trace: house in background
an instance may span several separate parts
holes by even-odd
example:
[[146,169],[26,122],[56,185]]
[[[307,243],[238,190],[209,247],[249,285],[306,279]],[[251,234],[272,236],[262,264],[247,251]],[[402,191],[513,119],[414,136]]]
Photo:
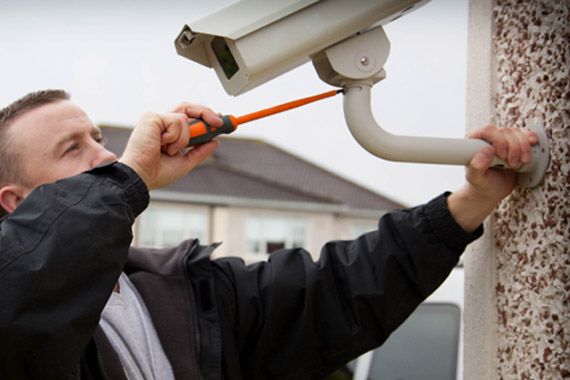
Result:
[[[172,246],[187,238],[198,238],[203,243],[224,242],[215,252],[216,257],[228,255],[241,257],[248,262],[263,260],[273,251],[281,248],[304,247],[317,259],[322,245],[331,240],[350,239],[362,233],[376,228],[379,217],[386,212],[403,206],[260,140],[245,139],[221,137],[221,146],[204,162],[191,171],[186,177],[163,189],[151,191],[149,208],[136,220],[134,231],[134,245],[156,247]],[[126,145],[131,129],[108,126],[101,126],[109,150],[120,156]]]

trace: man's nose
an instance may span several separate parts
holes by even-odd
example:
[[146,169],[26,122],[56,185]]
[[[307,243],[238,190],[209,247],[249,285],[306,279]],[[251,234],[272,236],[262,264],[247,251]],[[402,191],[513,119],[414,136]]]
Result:
[[92,159],[91,166],[92,167],[108,162],[112,162],[117,160],[117,158],[115,154],[110,151],[106,149],[101,145],[97,144],[95,153]]

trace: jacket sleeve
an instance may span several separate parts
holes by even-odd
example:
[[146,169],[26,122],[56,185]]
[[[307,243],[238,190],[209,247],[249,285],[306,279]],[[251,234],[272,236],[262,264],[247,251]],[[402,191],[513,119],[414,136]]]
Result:
[[148,192],[142,180],[129,168],[119,163],[113,163],[100,166],[82,174],[38,187],[0,224],[0,354],[0,378],[68,378],[73,370],[98,323],[100,314],[122,270],[132,238],[131,227],[135,217],[148,205]]
[[[285,250],[273,253],[268,261],[247,266],[235,259],[220,259],[216,264],[219,268],[218,297],[225,293],[231,296],[219,308],[224,346],[225,372],[241,371],[243,379],[320,379],[357,356],[383,343],[388,337],[414,310],[427,297],[444,281],[457,262],[466,245],[483,232],[481,227],[474,236],[466,234],[454,221],[447,208],[445,194],[422,206],[388,213],[382,217],[377,231],[365,234],[353,241],[337,241],[328,243],[322,250],[319,260],[315,263],[306,252],[299,250]],[[229,320],[234,326],[223,324]],[[232,352],[238,359],[232,361]]]

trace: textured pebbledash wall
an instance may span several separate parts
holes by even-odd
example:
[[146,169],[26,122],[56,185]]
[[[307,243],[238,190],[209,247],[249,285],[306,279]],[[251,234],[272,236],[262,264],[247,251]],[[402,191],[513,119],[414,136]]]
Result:
[[544,184],[536,189],[517,189],[501,205],[486,225],[488,235],[466,253],[465,362],[464,380],[495,379],[570,379],[570,0],[536,0],[532,1],[510,0],[470,0],[470,45],[468,81],[482,81],[467,87],[475,93],[468,95],[468,109],[469,129],[483,123],[522,127],[535,123],[546,130],[550,140],[551,162]]
[[531,1],[499,0],[494,11],[494,37],[497,66],[496,119],[499,125],[524,126],[532,122],[544,127],[549,135],[552,160],[544,186],[534,190],[517,190],[500,207],[496,214],[496,226],[493,230],[497,247],[497,281],[496,290],[498,318],[498,378],[511,379],[551,379],[570,378],[570,126],[570,4],[568,0]]

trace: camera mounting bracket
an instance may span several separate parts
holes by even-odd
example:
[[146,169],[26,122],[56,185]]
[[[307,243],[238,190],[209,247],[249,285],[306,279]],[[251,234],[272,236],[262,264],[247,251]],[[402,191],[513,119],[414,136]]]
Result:
[[[444,138],[405,136],[391,134],[380,127],[373,117],[371,107],[371,87],[386,77],[383,67],[389,55],[389,42],[382,27],[378,26],[361,33],[357,34],[315,55],[313,63],[320,78],[330,85],[345,88],[344,97],[344,109],[345,119],[351,133],[358,143],[371,154],[386,160],[408,162],[456,165],[467,165],[478,150],[489,144],[485,141],[478,139]],[[550,161],[549,144],[547,136],[542,128],[535,126],[530,128],[538,136],[538,143],[532,147],[532,161],[516,169],[518,185],[529,188],[536,187],[542,183]],[[498,168],[509,168],[505,162],[495,157],[492,166]]]

